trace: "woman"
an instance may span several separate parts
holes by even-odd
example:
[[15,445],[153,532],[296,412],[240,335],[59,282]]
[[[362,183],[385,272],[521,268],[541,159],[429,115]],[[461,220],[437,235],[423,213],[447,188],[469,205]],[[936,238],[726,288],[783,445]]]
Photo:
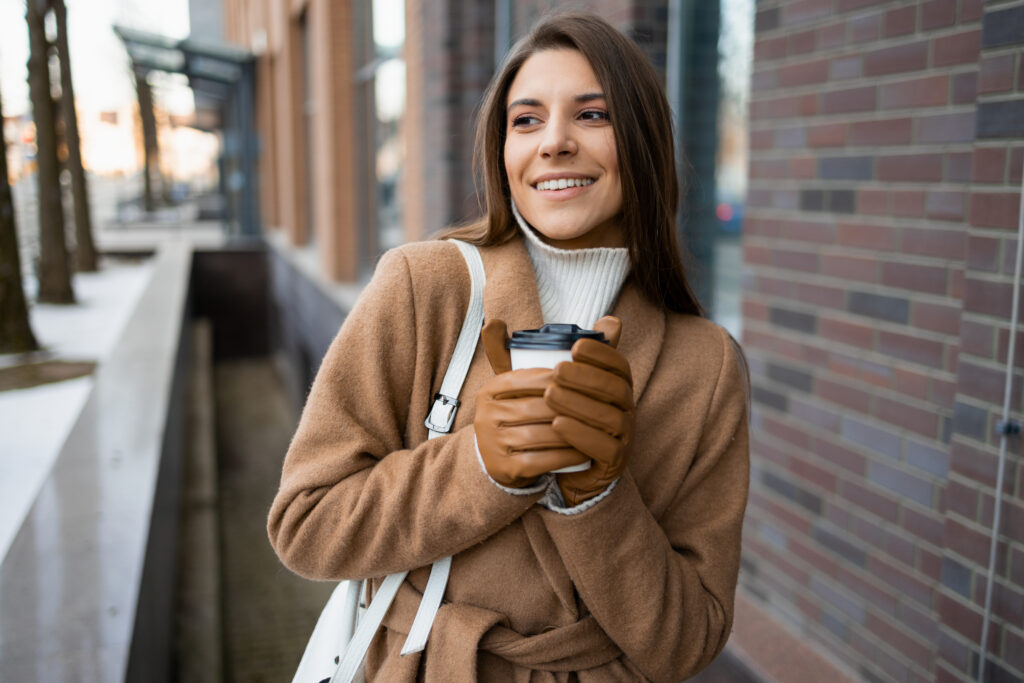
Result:
[[[377,577],[413,567],[367,656],[367,677],[388,681],[578,681],[681,680],[698,672],[720,652],[730,633],[748,478],[745,368],[736,345],[723,330],[702,318],[678,257],[674,226],[678,198],[669,110],[655,73],[635,45],[601,19],[588,15],[560,15],[545,20],[516,46],[490,87],[480,117],[476,148],[484,177],[487,214],[479,223],[447,234],[479,245],[486,270],[484,342],[468,373],[454,430],[429,442],[423,421],[455,345],[469,297],[469,278],[458,248],[444,240],[407,245],[387,253],[323,361],[284,464],[281,487],[269,514],[269,535],[282,561],[299,574],[318,579]],[[606,332],[610,345],[583,339],[573,347],[573,360],[550,370],[509,370],[505,330],[536,329],[546,322],[572,322]],[[454,555],[446,596],[423,654],[399,656],[433,561]],[[552,471],[589,460],[591,469],[570,474]]]

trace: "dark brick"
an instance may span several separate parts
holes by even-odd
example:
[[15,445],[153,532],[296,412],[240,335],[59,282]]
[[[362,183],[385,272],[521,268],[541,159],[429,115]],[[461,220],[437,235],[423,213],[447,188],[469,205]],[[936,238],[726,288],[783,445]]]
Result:
[[775,29],[779,26],[780,18],[780,12],[778,7],[760,10],[756,13],[755,20],[755,32],[759,33]]
[[864,550],[847,541],[818,523],[813,526],[812,537],[819,543],[849,562],[863,568],[867,566],[867,555]]
[[826,210],[835,213],[842,213],[847,214],[854,213],[855,209],[855,199],[856,195],[854,190],[827,190],[825,195],[826,199]]
[[806,211],[820,211],[824,209],[824,192],[821,190],[800,190],[800,209]]
[[768,471],[762,471],[761,480],[765,486],[815,515],[820,515],[822,510],[822,498]]
[[1003,10],[986,13],[983,18],[982,29],[982,47],[986,49],[1007,45],[1015,45],[1024,44],[1024,5]]
[[940,342],[924,339],[919,336],[892,332],[880,330],[878,338],[878,351],[896,358],[934,368],[943,368],[944,345]]
[[979,56],[980,42],[980,31],[974,29],[960,33],[935,38],[933,47],[932,66],[935,67],[969,63],[976,64]]
[[947,103],[949,91],[949,77],[944,74],[914,78],[880,86],[878,99],[880,108],[886,109],[939,106]]
[[842,591],[834,587],[823,578],[816,574],[812,576],[810,588],[813,594],[839,610],[858,623],[864,623],[866,616],[865,606],[862,601],[848,596]]
[[804,61],[780,68],[778,72],[778,81],[780,86],[785,88],[824,83],[829,79],[829,69],[830,61],[825,59],[813,61]]
[[826,157],[819,160],[819,177],[826,180],[866,180],[871,178],[873,174],[873,157],[862,156],[860,157]]
[[875,110],[877,98],[877,90],[875,86],[858,87],[824,93],[821,96],[821,112],[827,114],[858,112]]
[[971,194],[969,212],[971,224],[976,227],[989,227],[1010,230],[1016,229],[1019,218],[1019,206],[1020,196],[1017,192],[1005,193],[987,193],[977,192]]
[[755,384],[752,388],[752,397],[753,401],[770,407],[783,412],[788,412],[788,399],[785,395]]
[[977,138],[984,138],[1024,137],[1024,98],[1010,101],[992,102],[982,102],[978,104]]
[[983,442],[987,441],[988,437],[987,423],[988,411],[962,402],[958,402],[954,404],[953,427],[955,433]]
[[937,182],[942,180],[943,167],[942,154],[905,154],[880,157],[877,161],[877,179],[881,181],[912,182]]
[[966,236],[962,231],[931,228],[913,228],[905,227],[902,231],[900,249],[903,253],[959,261],[964,259],[966,244]]
[[974,152],[972,170],[972,178],[975,182],[994,183],[1003,183],[1005,178],[1006,158],[1006,150],[1000,146],[999,148],[976,148]]
[[898,323],[909,323],[909,301],[905,298],[899,298],[863,292],[852,291],[849,295],[847,310],[853,313]]
[[901,44],[868,52],[863,55],[863,72],[865,76],[876,76],[908,71],[923,69],[927,66],[928,52],[928,41],[924,40],[919,42]]
[[936,438],[938,429],[938,417],[932,408],[920,408],[909,404],[902,400],[894,400],[881,396],[877,396],[873,413],[877,417],[906,430],[915,432],[928,438]]
[[970,178],[972,155],[969,151],[959,153],[950,153],[946,154],[946,169],[945,180],[951,182],[969,182]]
[[944,27],[951,26],[956,22],[956,0],[930,0],[921,4],[921,20],[922,30],[931,30]]
[[813,389],[813,377],[810,373],[774,363],[770,362],[767,365],[767,373],[768,377],[776,381],[784,384],[800,391],[809,392]]
[[849,145],[896,145],[909,144],[911,139],[913,119],[909,117],[867,121],[851,123],[849,127]]
[[805,401],[795,397],[790,404],[790,412],[794,417],[831,432],[838,432],[841,424],[841,416],[835,411],[826,408],[817,403]]
[[973,104],[976,100],[978,89],[978,75],[976,71],[970,71],[952,75],[952,102],[955,104]]
[[988,94],[1008,91],[1013,88],[1013,80],[1017,55],[1011,54],[986,57],[980,62],[978,80],[978,93]]
[[1012,285],[1008,282],[989,282],[973,278],[969,278],[966,283],[966,291],[964,299],[964,308],[967,312],[986,314],[1003,318],[1009,318],[1011,310]]
[[941,579],[941,583],[948,588],[968,599],[971,599],[971,581],[972,573],[970,569],[953,559],[947,556],[942,558]]
[[902,440],[900,436],[885,429],[867,423],[850,415],[844,416],[840,433],[847,440],[895,460],[899,460],[902,447]]
[[769,312],[769,319],[773,324],[795,330],[812,334],[816,333],[817,323],[817,317],[816,315],[774,307],[770,307]]
[[883,36],[888,37],[892,37],[914,33],[916,29],[916,20],[917,6],[908,6],[887,11],[884,16]]

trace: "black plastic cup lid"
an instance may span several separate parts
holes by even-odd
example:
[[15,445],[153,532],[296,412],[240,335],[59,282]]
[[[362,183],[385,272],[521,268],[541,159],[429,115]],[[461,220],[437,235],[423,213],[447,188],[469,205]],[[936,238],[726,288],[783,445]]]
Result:
[[577,340],[587,338],[607,343],[604,334],[599,331],[584,329],[574,324],[559,324],[547,324],[538,330],[521,330],[513,332],[511,339],[507,343],[507,347],[511,349],[532,349],[549,350],[556,349],[569,350]]

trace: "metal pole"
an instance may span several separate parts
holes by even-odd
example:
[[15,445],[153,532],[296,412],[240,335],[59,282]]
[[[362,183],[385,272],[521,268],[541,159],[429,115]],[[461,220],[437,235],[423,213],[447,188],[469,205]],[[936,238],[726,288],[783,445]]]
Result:
[[503,62],[506,55],[511,46],[512,26],[512,8],[510,0],[495,0],[494,71],[497,72]]

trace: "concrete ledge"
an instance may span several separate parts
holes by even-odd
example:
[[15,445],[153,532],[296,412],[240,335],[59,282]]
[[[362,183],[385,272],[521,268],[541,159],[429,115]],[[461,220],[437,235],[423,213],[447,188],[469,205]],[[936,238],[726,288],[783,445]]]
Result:
[[187,327],[192,248],[186,241],[160,246],[151,280],[112,355],[96,372],[94,388],[0,569],[0,681],[161,681],[169,674],[178,502],[182,429],[183,354],[188,350]]

